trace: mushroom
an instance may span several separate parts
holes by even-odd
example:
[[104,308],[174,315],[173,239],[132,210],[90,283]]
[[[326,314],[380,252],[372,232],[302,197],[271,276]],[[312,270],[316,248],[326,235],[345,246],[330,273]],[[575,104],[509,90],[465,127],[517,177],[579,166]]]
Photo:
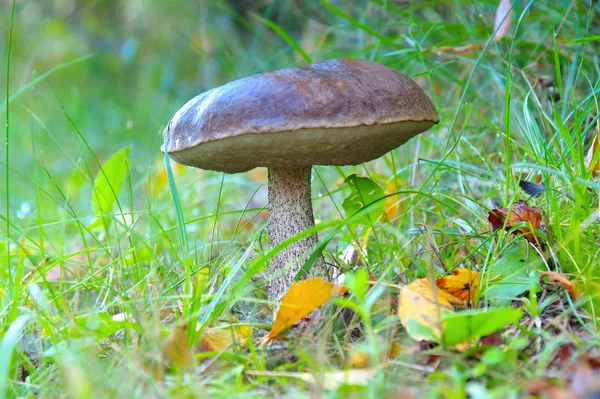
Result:
[[[245,172],[257,167],[268,167],[268,236],[273,246],[313,226],[314,220],[311,199],[311,169],[313,165],[354,165],[375,159],[401,145],[414,136],[428,129],[439,121],[435,107],[425,93],[409,77],[381,64],[356,59],[338,59],[256,75],[236,80],[198,95],[177,111],[163,132],[165,143],[161,149],[177,162],[199,168],[230,173]],[[293,281],[300,268],[319,241],[315,234],[294,242],[271,259],[268,291],[270,300],[278,300]],[[328,277],[328,270],[321,256],[312,266],[309,275]]]

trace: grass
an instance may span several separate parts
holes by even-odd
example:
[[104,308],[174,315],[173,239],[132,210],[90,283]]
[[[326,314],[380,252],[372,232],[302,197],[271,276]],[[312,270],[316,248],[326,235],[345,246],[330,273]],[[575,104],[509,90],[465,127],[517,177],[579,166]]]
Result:
[[[567,363],[557,364],[557,353],[568,346],[572,360],[598,346],[599,183],[585,166],[585,157],[599,124],[598,4],[580,1],[515,3],[511,26],[503,40],[491,41],[496,2],[435,1],[407,3],[379,0],[347,2],[259,2],[249,9],[236,8],[237,2],[112,2],[103,0],[75,7],[73,2],[18,2],[2,7],[6,126],[6,144],[1,165],[5,175],[0,256],[0,397],[198,397],[319,396],[320,388],[283,373],[306,372],[315,374],[347,368],[354,354],[365,352],[377,372],[367,386],[341,386],[323,393],[328,396],[377,397],[408,390],[416,397],[524,397],[528,381],[565,376]],[[437,127],[377,160],[353,167],[314,167],[313,203],[326,258],[355,283],[364,269],[377,283],[362,296],[356,287],[352,296],[334,301],[326,310],[327,318],[290,330],[286,339],[266,348],[255,347],[270,325],[264,268],[273,253],[266,236],[266,172],[258,169],[244,174],[228,175],[179,167],[160,154],[161,132],[172,114],[196,93],[253,73],[337,57],[355,57],[381,62],[409,75],[432,97],[442,120]],[[575,302],[559,287],[527,279],[528,291],[509,300],[527,316],[501,331],[502,344],[465,352],[423,345],[388,362],[384,359],[391,341],[410,349],[415,345],[385,303],[397,293],[388,284],[405,284],[422,277],[443,275],[460,266],[482,271],[482,285],[492,284],[494,266],[520,239],[503,231],[491,232],[486,216],[491,209],[512,206],[519,198],[540,209],[544,218],[541,235],[548,244],[545,268],[567,273],[586,293]],[[186,324],[190,344],[200,342],[204,330],[215,326],[252,325],[254,337],[247,348],[195,354],[193,369],[169,365],[163,347],[175,325]],[[356,224],[341,204],[351,190],[343,181],[352,174],[367,177],[385,190],[386,215],[373,224]],[[548,188],[540,197],[531,198],[518,188],[515,173],[532,182],[539,175]],[[342,264],[341,254],[349,244],[364,249],[361,266]],[[99,180],[106,182],[100,207],[93,194]],[[132,152],[111,164],[110,157],[129,146]]]

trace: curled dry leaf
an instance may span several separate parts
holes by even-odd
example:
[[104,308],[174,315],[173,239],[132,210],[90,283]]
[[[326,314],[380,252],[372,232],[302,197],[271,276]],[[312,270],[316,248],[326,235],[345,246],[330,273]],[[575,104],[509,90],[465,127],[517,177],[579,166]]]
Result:
[[323,281],[321,277],[317,277],[294,283],[283,297],[272,326],[271,332],[260,342],[262,346],[277,337],[286,329],[296,323],[332,298],[349,290],[346,287]]
[[595,135],[589,150],[585,158],[585,167],[589,169],[592,174],[594,174],[600,170],[600,157],[599,155],[595,162],[593,162],[596,155],[598,151],[598,135]]
[[494,41],[499,41],[504,37],[510,26],[512,17],[511,0],[500,0],[498,7],[496,11],[494,26],[494,31],[496,32],[494,36]]
[[209,328],[204,331],[197,347],[201,352],[220,352],[233,347],[236,345],[241,349],[245,349],[252,334],[252,328],[249,326],[223,326],[225,327]]
[[480,44],[468,44],[461,46],[449,46],[435,47],[431,50],[437,53],[460,54],[464,54],[473,51],[478,50],[482,50],[483,46]]
[[402,323],[411,337],[416,340],[437,340],[441,339],[442,331],[442,313],[443,309],[453,312],[454,308],[451,301],[457,301],[453,296],[439,289],[426,278],[422,278],[414,281],[401,289],[399,301],[398,315]]
[[539,229],[542,221],[542,216],[539,209],[528,205],[526,201],[521,200],[513,204],[512,209],[506,208],[498,209],[494,209],[488,213],[488,219],[492,225],[493,229],[496,230],[505,227],[509,229],[521,224],[515,231],[515,233],[521,233],[526,240],[532,243],[539,244],[539,239],[533,229]]
[[553,271],[541,271],[540,274],[547,277],[550,282],[556,282],[561,284],[569,293],[571,297],[574,301],[580,296],[581,290],[577,286],[576,282],[568,279],[568,277],[561,273]]
[[456,299],[450,299],[450,303],[458,304],[463,306],[471,303],[475,300],[480,277],[478,272],[466,269],[455,269],[452,275],[442,277],[437,279],[437,287],[449,294]]

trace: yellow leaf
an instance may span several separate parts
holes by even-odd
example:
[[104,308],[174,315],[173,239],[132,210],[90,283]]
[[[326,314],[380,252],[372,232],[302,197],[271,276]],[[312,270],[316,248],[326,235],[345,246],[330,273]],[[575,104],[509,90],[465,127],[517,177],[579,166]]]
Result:
[[286,329],[296,323],[322,305],[330,299],[342,293],[347,292],[347,287],[335,285],[335,284],[323,281],[321,277],[317,277],[294,283],[283,297],[275,318],[271,331],[261,344],[264,344],[275,338]]
[[443,308],[453,313],[454,309],[450,301],[455,299],[453,296],[439,289],[426,278],[422,278],[414,281],[401,289],[399,301],[398,315],[402,323],[411,337],[416,340],[431,340],[432,336],[426,336],[420,331],[411,327],[415,322],[431,331],[437,340],[441,338],[441,331],[442,325],[441,320]]
[[450,301],[453,303],[463,305],[471,303],[475,299],[479,282],[479,274],[478,272],[466,269],[455,269],[452,275],[443,277],[437,279],[437,287],[454,297],[455,299]]
[[[146,182],[147,190],[152,195],[157,195],[162,194],[167,192],[168,181],[168,177],[165,166],[163,157],[160,157],[156,162],[154,168],[148,178]],[[172,171],[174,176],[180,176],[184,174],[185,170],[185,166],[178,163],[172,162],[171,165]]]
[[187,332],[187,323],[183,324],[179,324],[175,326],[163,344],[163,353],[165,357],[171,364],[184,367],[191,367],[193,364],[193,355],[191,347],[190,348]]
[[355,348],[354,350],[350,352],[346,364],[347,368],[356,369],[365,368],[369,365],[370,361],[370,357],[369,353],[363,350],[359,350]]
[[248,341],[252,334],[252,328],[249,326],[224,326],[226,327],[213,328],[209,328],[204,331],[198,345],[198,350],[205,352],[220,352],[236,345],[238,345],[240,349],[246,349]]
[[[401,205],[401,201],[399,196],[393,195],[394,196],[387,197],[384,201],[384,207],[387,218],[391,221],[395,220],[402,212]],[[400,179],[395,179],[390,182],[386,188],[386,194],[390,194],[400,191],[404,186]]]

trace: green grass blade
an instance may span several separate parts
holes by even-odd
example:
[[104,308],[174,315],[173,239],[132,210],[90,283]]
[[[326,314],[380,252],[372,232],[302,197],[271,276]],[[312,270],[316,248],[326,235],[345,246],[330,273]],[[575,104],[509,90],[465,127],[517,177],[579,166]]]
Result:
[[309,64],[313,62],[311,58],[294,38],[278,25],[272,21],[266,18],[254,14],[253,17],[261,22],[267,26],[280,36],[284,40]]

